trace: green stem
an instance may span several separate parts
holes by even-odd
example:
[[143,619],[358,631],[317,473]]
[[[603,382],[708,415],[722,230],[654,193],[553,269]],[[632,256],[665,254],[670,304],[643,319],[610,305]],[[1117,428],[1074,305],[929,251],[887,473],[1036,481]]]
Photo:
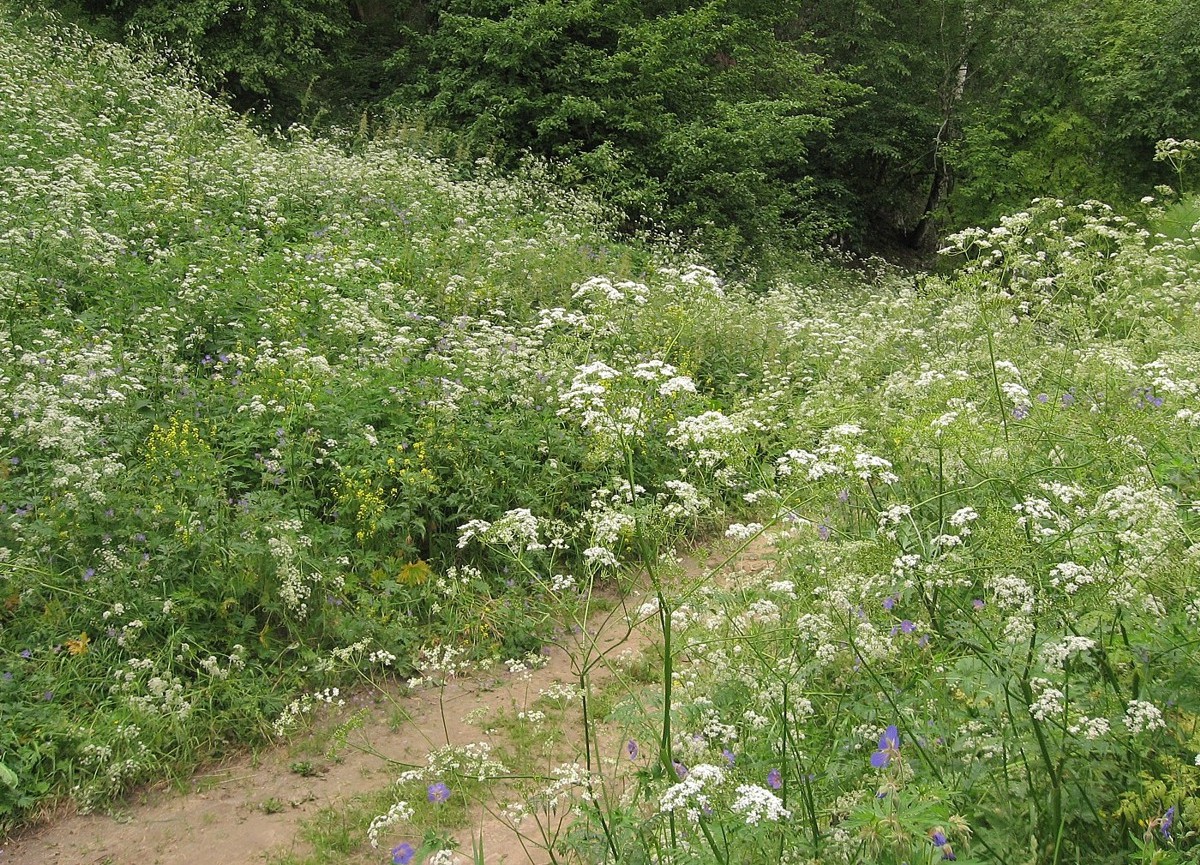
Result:
[[[591,784],[590,779],[593,763],[593,733],[588,702],[587,673],[582,671],[579,678],[583,718],[583,728],[585,744],[585,766],[589,774],[589,792],[591,792]],[[604,810],[593,793],[592,799],[595,804],[595,812],[599,821],[609,849],[616,861],[620,861],[620,856],[608,822],[605,818]]]
[[705,820],[701,817],[699,821],[699,825],[705,838],[718,862],[721,865],[726,865],[727,858],[718,847]]
[[1000,389],[995,365],[996,363],[994,348],[993,338],[990,326],[985,319],[984,322],[990,361],[991,361],[991,375],[995,393],[998,401],[998,409],[1002,425],[1004,436],[1006,443],[1009,441],[1009,432],[1004,407],[1003,396]]

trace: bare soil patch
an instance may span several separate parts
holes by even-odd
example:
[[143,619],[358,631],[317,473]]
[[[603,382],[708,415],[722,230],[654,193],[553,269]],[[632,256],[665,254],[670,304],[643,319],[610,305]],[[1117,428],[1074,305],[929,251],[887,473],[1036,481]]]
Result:
[[[442,745],[488,741],[499,749],[504,746],[505,729],[483,730],[470,719],[504,712],[527,701],[528,695],[558,684],[578,683],[573,657],[586,640],[605,658],[592,676],[593,686],[603,685],[619,656],[638,657],[659,637],[654,620],[632,628],[627,622],[645,598],[635,592],[624,599],[613,598],[591,617],[584,632],[569,633],[547,651],[547,664],[517,676],[503,671],[477,674],[452,681],[442,690],[419,690],[386,699],[378,694],[360,693],[322,724],[286,744],[242,756],[195,774],[183,790],[156,788],[139,790],[106,814],[62,814],[5,842],[0,850],[2,865],[256,865],[291,852],[308,852],[299,830],[322,809],[346,806],[357,797],[387,788],[399,771],[393,761],[424,766],[426,753]],[[521,840],[508,824],[481,808],[457,837],[467,862],[475,839],[482,839],[487,863],[544,863],[547,856]],[[332,762],[323,757],[329,727],[364,707],[368,717]],[[564,715],[557,758],[568,760],[580,755],[582,738],[578,710]],[[768,566],[769,544],[760,537],[724,570],[754,571]],[[684,559],[685,578],[699,578],[722,560]],[[382,845],[380,850],[362,849],[342,862],[378,863],[390,860]],[[622,743],[600,731],[601,749],[614,759]],[[313,772],[297,773],[296,764],[311,764]]]

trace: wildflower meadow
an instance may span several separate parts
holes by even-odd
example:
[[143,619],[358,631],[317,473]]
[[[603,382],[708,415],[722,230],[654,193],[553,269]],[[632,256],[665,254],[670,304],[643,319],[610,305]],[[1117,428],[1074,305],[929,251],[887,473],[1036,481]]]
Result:
[[[434,749],[425,765],[398,770],[390,801],[357,838],[363,861],[408,863],[488,856],[439,846],[441,823],[457,809],[485,808],[520,831],[534,861],[589,863],[1186,863],[1200,850],[1200,248],[1185,180],[1195,141],[1163,141],[1158,153],[1180,176],[1127,215],[1099,203],[1036,199],[1024,211],[948,239],[939,273],[905,273],[873,260],[848,269],[813,262],[763,288],[725,279],[678,245],[616,237],[603,206],[556,188],[534,160],[516,175],[431,157],[411,130],[318,138],[300,128],[267,136],[196,90],[183,72],[38,17],[0,9],[0,828],[33,824],[58,805],[102,810],[136,786],[178,776],[237,747],[286,738],[343,702],[350,689],[429,689],[507,659],[511,676],[621,593],[641,591],[630,622],[655,638],[600,688],[592,678],[612,657],[599,643],[574,640],[576,679],[512,722],[537,737],[547,712],[581,718],[582,743],[550,767],[486,741]],[[722,574],[681,570],[680,550],[701,542],[728,555],[769,541],[771,567]]]

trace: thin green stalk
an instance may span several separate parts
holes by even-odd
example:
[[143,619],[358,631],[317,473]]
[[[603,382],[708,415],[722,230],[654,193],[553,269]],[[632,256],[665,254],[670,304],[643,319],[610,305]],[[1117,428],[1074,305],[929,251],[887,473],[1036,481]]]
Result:
[[996,361],[994,349],[993,335],[985,319],[984,323],[991,366],[991,376],[998,403],[998,409],[1002,425],[1003,432],[1006,443],[1010,440],[1002,393],[1000,389],[996,369]]
[[702,817],[699,821],[699,825],[704,836],[709,846],[720,865],[727,865],[727,858],[718,848],[709,828],[706,821]]
[[[579,682],[580,686],[583,720],[583,727],[585,746],[585,765],[590,777],[593,764],[592,752],[593,748],[593,727],[591,720],[588,702],[587,673],[580,673]],[[615,860],[619,861],[620,855],[607,820],[605,818],[604,811],[597,800],[595,807],[595,811],[605,837],[607,845]]]

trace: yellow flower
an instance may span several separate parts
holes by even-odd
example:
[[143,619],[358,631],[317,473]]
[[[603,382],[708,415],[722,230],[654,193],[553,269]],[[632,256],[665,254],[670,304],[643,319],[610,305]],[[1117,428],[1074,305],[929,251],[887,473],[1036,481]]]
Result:
[[82,632],[78,638],[66,640],[66,645],[69,653],[76,656],[81,655],[85,655],[89,650],[89,644],[90,640],[89,636],[86,632]]

